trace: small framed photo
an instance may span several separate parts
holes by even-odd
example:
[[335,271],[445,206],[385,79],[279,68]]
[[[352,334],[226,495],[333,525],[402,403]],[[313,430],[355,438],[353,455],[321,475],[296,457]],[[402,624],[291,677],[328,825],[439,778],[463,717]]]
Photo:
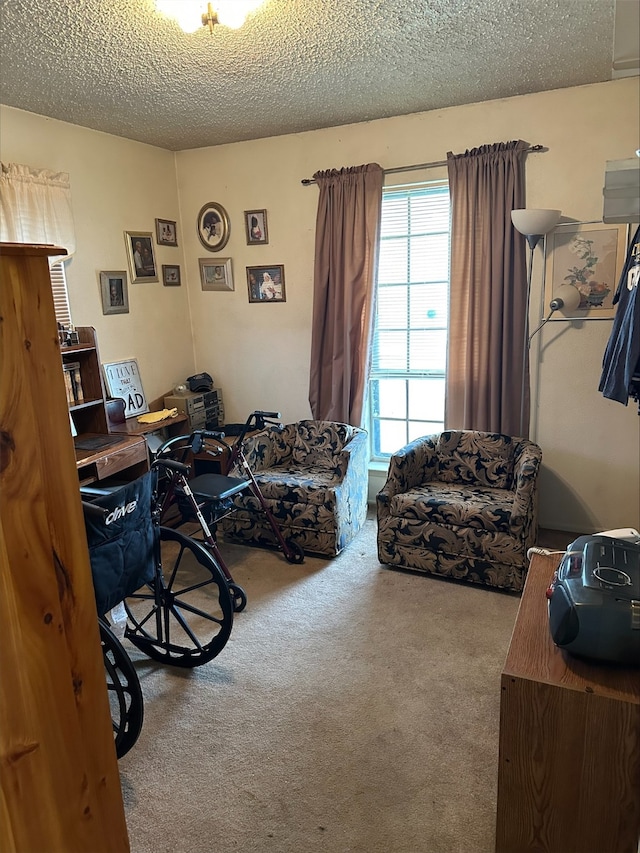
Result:
[[581,298],[578,306],[570,317],[557,312],[551,316],[550,320],[585,319],[610,319],[616,314],[613,299],[624,266],[628,237],[628,224],[607,224],[600,222],[590,222],[582,223],[570,222],[558,224],[545,238],[545,268],[544,301],[547,306],[561,285],[573,285],[578,291]]
[[156,240],[159,245],[178,246],[177,237],[176,221],[167,220],[155,218],[156,230]]
[[254,266],[246,267],[249,303],[274,302],[286,302],[284,271],[284,265],[275,266]]
[[130,268],[132,282],[158,282],[158,276],[151,232],[125,231],[125,240]]
[[264,209],[260,210],[254,210],[244,211],[246,233],[247,245],[268,244],[267,215],[267,211]]
[[222,250],[227,243],[230,235],[230,222],[226,210],[219,204],[215,202],[209,202],[202,207],[197,218],[197,231],[201,244],[209,251],[215,252]]
[[201,285],[203,291],[234,291],[231,262],[231,258],[220,258],[214,259],[200,258],[199,262]]
[[180,265],[166,265],[162,264],[162,281],[164,286],[181,286],[181,280]]
[[100,277],[100,284],[103,314],[107,315],[112,314],[129,313],[128,291],[127,284],[127,275],[126,271],[101,271],[99,275]]

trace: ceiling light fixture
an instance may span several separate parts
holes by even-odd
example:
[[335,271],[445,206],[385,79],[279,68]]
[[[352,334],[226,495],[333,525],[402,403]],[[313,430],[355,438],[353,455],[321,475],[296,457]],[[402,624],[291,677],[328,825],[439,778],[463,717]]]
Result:
[[260,6],[265,0],[214,0],[214,2],[202,2],[198,0],[155,0],[158,11],[176,20],[184,32],[193,33],[202,26],[207,26],[212,34],[215,25],[219,24],[234,29],[241,27],[249,14]]

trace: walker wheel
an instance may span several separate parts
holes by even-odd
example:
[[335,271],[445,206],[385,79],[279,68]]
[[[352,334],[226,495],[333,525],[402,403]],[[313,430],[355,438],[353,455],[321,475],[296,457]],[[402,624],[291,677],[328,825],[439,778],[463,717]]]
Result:
[[233,611],[237,613],[241,612],[245,609],[247,602],[247,596],[242,587],[233,582],[228,584],[229,592],[231,596],[233,607]]
[[284,553],[287,562],[294,564],[300,564],[304,562],[305,552],[298,542],[292,539],[288,539],[285,543],[287,547]]

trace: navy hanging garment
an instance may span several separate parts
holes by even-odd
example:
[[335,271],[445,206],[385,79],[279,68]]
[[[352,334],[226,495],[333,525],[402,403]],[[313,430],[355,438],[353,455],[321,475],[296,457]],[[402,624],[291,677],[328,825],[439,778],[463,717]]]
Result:
[[627,405],[631,390],[633,377],[640,372],[640,226],[638,226],[629,248],[625,264],[613,301],[618,307],[603,359],[603,368],[598,390],[602,392],[603,396]]

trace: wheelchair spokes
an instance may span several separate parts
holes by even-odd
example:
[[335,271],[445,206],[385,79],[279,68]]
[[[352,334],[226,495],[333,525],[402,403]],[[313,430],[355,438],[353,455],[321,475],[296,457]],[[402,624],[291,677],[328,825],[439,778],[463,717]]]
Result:
[[130,750],[137,740],[143,724],[143,699],[138,677],[132,662],[118,639],[108,626],[105,621],[99,618],[100,635],[111,716],[117,757],[120,758]]
[[145,591],[134,593],[125,600],[129,622],[126,635],[129,640],[153,659],[179,666],[192,667],[208,662],[220,652],[228,640],[233,625],[233,604],[225,576],[205,549],[197,542],[172,529],[160,527],[161,568]]

